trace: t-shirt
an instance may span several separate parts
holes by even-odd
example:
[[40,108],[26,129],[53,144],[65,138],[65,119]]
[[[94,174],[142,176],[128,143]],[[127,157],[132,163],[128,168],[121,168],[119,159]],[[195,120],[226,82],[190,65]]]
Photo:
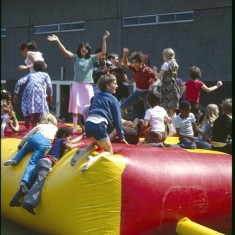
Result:
[[191,102],[199,103],[200,101],[200,93],[201,87],[205,84],[202,81],[198,80],[190,80],[185,83],[186,89],[186,91],[185,100]]
[[157,106],[150,108],[146,111],[144,119],[148,121],[150,123],[151,131],[154,132],[163,132],[165,131],[165,127],[164,120],[167,116],[168,117],[166,110],[163,107]]
[[155,79],[155,75],[152,69],[148,67],[144,66],[139,70],[137,71],[133,65],[132,64],[128,67],[132,72],[133,70],[133,76],[134,80],[136,83],[136,88],[139,89],[143,90],[147,90],[151,87],[150,86],[153,78],[154,79]]
[[183,135],[192,136],[194,136],[193,125],[191,124],[196,122],[196,121],[195,117],[193,113],[189,113],[189,116],[187,118],[183,118],[183,120],[179,113],[174,119],[175,128],[178,129],[179,129],[179,133]]
[[89,55],[91,56],[87,59],[88,58],[79,58],[77,54],[73,54],[72,59],[74,67],[74,81],[88,83],[94,83],[92,76],[93,74],[93,69],[94,63],[96,60],[96,56],[95,54]]

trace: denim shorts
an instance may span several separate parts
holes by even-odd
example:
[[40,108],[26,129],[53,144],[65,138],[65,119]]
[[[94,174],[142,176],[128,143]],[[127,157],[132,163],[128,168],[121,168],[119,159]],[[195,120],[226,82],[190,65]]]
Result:
[[105,122],[97,123],[95,123],[88,121],[86,122],[85,123],[85,127],[86,137],[90,138],[91,137],[92,137],[99,141],[100,140],[106,139],[109,136],[107,132],[107,126]]

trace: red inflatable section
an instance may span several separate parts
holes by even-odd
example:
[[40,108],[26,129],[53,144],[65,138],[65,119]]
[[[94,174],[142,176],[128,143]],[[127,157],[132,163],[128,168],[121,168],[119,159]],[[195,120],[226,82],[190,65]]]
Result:
[[175,234],[175,228],[177,221],[184,217],[190,218],[198,223],[210,228],[227,234],[231,234],[231,217],[232,191],[231,186],[232,178],[232,164],[230,155],[218,153],[206,153],[190,152],[186,150],[178,148],[164,148],[133,146],[123,148],[115,146],[115,151],[123,155],[128,158],[127,165],[122,176],[122,188],[121,235],[139,234]]

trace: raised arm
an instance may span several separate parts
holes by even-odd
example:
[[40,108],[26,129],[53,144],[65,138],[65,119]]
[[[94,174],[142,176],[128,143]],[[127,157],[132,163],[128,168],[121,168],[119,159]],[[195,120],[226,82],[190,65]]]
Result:
[[60,50],[63,54],[64,55],[68,58],[71,59],[73,55],[73,53],[67,50],[64,46],[60,41],[58,37],[57,36],[53,34],[53,35],[47,37],[47,40],[51,41],[55,41],[57,44]]
[[208,93],[217,89],[221,86],[223,85],[221,81],[218,81],[216,85],[211,87],[207,87],[205,84],[201,87],[203,91],[208,92]]
[[122,62],[125,67],[128,68],[130,64],[128,60],[128,56],[129,50],[128,48],[123,48],[123,57]]
[[98,52],[96,56],[97,60],[101,57],[101,56],[106,55],[107,48],[106,43],[107,40],[110,35],[110,34],[107,30],[103,36],[102,49],[102,50],[99,54]]

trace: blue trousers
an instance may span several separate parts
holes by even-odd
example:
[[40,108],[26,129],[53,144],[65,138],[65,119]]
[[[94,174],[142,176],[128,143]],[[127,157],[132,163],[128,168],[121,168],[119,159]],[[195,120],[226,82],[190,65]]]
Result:
[[125,100],[124,101],[121,105],[122,106],[120,106],[122,110],[130,106],[132,106],[139,102],[140,101],[142,101],[144,104],[145,111],[149,108],[147,102],[146,95],[147,97],[148,90],[146,91],[137,91],[137,90],[134,92]]
[[46,138],[40,134],[38,132],[30,137],[25,145],[19,151],[16,155],[12,160],[15,160],[17,163],[21,161],[22,159],[27,153],[32,151],[33,152],[30,160],[27,166],[23,176],[21,180],[26,182],[28,186],[31,184],[31,178],[33,170],[34,170],[37,163],[40,159],[41,157],[45,155],[46,151],[51,147],[51,142]]
[[194,142],[193,142],[186,138],[180,138],[180,141],[178,145],[182,148],[189,149],[197,149],[195,148],[202,149],[211,149],[211,145],[206,141],[200,138],[196,137],[193,137],[197,140]]
[[40,200],[41,194],[42,189],[47,176],[49,174],[51,167],[52,169],[53,164],[51,160],[47,158],[43,158],[41,159],[40,159],[36,166],[35,170],[33,171],[32,178],[32,184],[33,184],[28,193],[24,201],[24,202],[29,204],[34,207],[36,207],[38,204]]

